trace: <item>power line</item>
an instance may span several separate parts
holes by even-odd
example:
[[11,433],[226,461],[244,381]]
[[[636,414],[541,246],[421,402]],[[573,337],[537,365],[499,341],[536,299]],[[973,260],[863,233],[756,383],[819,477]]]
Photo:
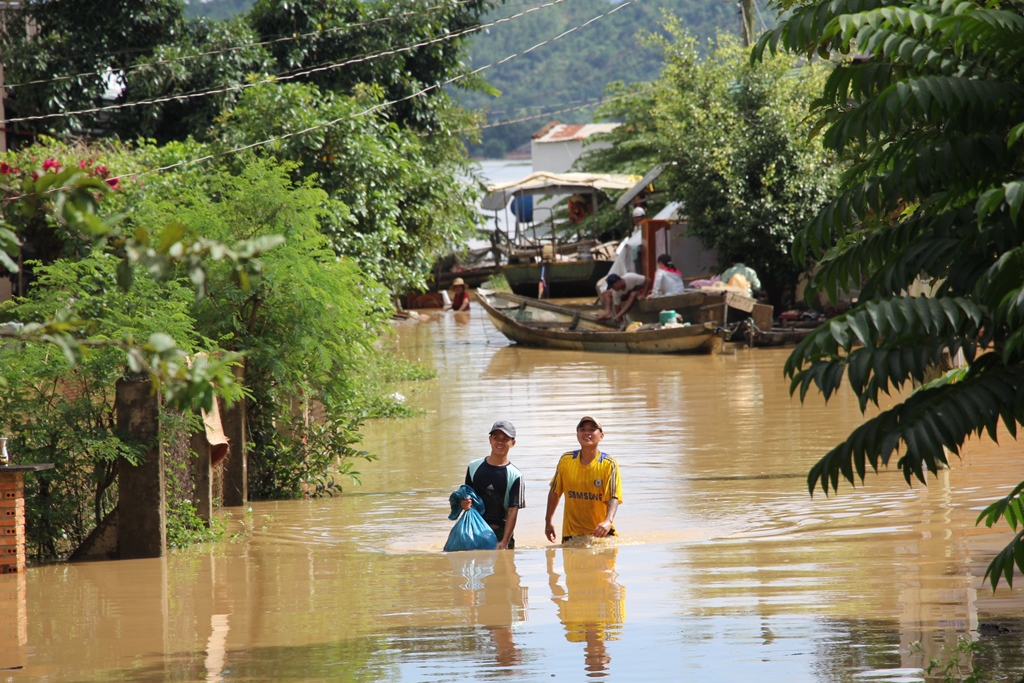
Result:
[[[576,111],[597,106],[619,100],[634,95],[641,95],[654,90],[654,86],[638,91],[625,93],[611,97],[590,101],[586,103],[550,112],[538,114],[517,119],[493,123],[480,126],[479,129],[489,129],[514,124]],[[453,131],[453,133],[469,132],[470,128],[465,130]]]
[[[153,66],[179,62],[183,62],[204,57],[230,53],[246,49],[265,46],[313,37],[328,35],[337,32],[366,27],[406,17],[429,13],[441,9],[446,9],[454,5],[461,5],[478,0],[457,0],[453,2],[434,6],[421,11],[407,12],[381,18],[371,21],[358,23],[297,35],[280,37],[270,40],[239,45],[217,50],[171,58],[135,65],[124,70],[125,76],[129,73]],[[109,72],[109,68],[102,71],[85,72],[77,74],[4,85],[7,89],[58,82],[92,76],[106,76]]]
[[491,68],[501,65],[561,39],[635,3],[640,0],[626,0],[610,10],[531,47],[474,70],[424,88],[412,94],[398,99],[380,103],[358,112],[286,134],[220,152],[212,153],[193,159],[185,160],[135,173],[117,177],[118,180],[131,177],[166,171],[253,149],[332,126],[341,122],[369,114],[389,106],[420,97],[429,92],[468,78]]
[[552,1],[511,16],[408,46],[371,54],[292,73],[287,72],[250,83],[245,83],[218,89],[196,91],[165,96],[158,98],[72,111],[6,119],[7,124],[69,117],[137,107],[208,96],[243,90],[263,84],[289,80],[312,74],[335,69],[353,64],[371,61],[378,58],[398,54],[456,38],[520,18],[528,14],[565,2],[567,0],[552,0]]

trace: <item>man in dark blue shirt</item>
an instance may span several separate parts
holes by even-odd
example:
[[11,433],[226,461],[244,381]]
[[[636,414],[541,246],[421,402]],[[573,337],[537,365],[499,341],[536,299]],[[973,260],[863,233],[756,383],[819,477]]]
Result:
[[[497,549],[514,549],[513,534],[519,509],[525,506],[525,489],[521,473],[508,459],[509,450],[515,445],[516,428],[509,421],[499,420],[493,424],[489,436],[491,452],[487,457],[472,461],[467,468],[466,485],[471,486],[484,502],[485,510],[483,517],[498,537]],[[462,500],[462,510],[469,510],[472,504],[469,498]]]

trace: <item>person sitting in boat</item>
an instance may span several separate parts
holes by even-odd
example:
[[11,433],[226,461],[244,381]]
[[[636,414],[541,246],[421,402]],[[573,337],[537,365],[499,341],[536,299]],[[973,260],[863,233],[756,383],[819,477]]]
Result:
[[669,254],[665,253],[658,256],[657,261],[657,271],[655,275],[653,286],[648,298],[674,295],[684,293],[685,287],[681,272],[674,265]]
[[452,281],[452,289],[453,293],[451,310],[457,312],[464,311],[468,311],[470,307],[470,303],[469,296],[467,292],[464,280],[460,276]]
[[605,310],[597,319],[602,320],[611,319],[617,322],[622,320],[625,315],[642,293],[647,283],[647,277],[637,273],[626,273],[621,276],[612,272],[606,278],[607,289],[601,294]]

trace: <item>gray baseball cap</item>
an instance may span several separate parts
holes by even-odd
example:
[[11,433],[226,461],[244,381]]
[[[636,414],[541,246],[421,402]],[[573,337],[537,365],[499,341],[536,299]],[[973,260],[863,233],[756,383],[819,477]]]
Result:
[[495,431],[500,431],[512,439],[516,439],[516,430],[514,426],[511,422],[504,420],[501,420],[494,422],[489,432],[489,435]]

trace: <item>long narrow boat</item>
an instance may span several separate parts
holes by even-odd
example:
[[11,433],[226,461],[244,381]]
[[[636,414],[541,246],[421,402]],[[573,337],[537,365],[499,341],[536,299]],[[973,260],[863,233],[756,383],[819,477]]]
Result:
[[714,324],[663,327],[659,325],[649,325],[635,331],[622,331],[616,326],[573,309],[517,295],[478,289],[476,293],[477,300],[500,332],[510,340],[521,345],[556,349],[627,353],[677,354],[688,353],[711,353],[722,349],[725,330]]
[[503,266],[503,272],[510,288],[517,294],[536,298],[538,294],[538,285],[543,277],[547,285],[546,289],[548,297],[559,298],[594,296],[596,292],[595,286],[598,280],[606,276],[613,265],[613,260],[576,260],[541,263],[514,264]]

